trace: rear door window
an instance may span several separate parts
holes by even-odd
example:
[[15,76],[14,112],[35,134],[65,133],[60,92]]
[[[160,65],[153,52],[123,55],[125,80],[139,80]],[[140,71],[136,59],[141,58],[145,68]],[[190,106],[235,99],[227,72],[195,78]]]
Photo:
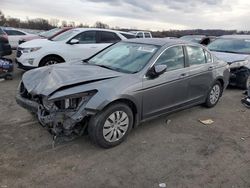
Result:
[[83,32],[74,37],[73,39],[75,39],[79,40],[79,44],[91,44],[96,43],[97,39],[96,41],[96,31],[87,31]]
[[104,31],[98,31],[98,36],[99,34],[98,39],[98,43],[113,43],[117,42],[121,40],[120,37],[118,37],[116,33],[112,32]]
[[207,64],[208,63],[212,63],[213,62],[212,55],[206,50],[204,50],[205,55],[206,59]]
[[204,52],[202,48],[198,46],[186,46],[186,48],[188,56],[188,61],[190,66],[192,66],[204,64],[206,63],[206,60]]

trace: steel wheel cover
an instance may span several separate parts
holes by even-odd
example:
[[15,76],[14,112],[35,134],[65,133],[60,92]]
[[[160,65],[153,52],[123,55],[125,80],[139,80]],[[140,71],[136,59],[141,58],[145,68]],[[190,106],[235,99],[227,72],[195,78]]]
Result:
[[220,92],[220,86],[218,85],[214,85],[210,93],[210,98],[209,96],[211,104],[215,104],[219,99],[221,90]]
[[128,129],[129,125],[129,119],[127,114],[123,111],[116,111],[112,113],[106,120],[103,127],[103,136],[106,141],[110,142],[114,142],[120,140],[126,133]]

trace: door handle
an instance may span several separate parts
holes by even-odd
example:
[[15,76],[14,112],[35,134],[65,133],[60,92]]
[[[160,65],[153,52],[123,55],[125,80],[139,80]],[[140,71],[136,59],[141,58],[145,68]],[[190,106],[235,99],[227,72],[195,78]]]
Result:
[[211,65],[208,69],[209,71],[214,69],[213,65],[212,67]]
[[98,47],[95,46],[90,47],[94,49]]
[[180,76],[180,78],[183,78],[188,76],[188,74],[186,73],[182,73]]

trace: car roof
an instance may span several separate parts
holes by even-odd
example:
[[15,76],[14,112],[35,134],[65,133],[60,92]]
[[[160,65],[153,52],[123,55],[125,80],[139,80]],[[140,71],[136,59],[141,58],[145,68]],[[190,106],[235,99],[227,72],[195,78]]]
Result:
[[195,43],[185,41],[178,39],[159,38],[137,38],[133,39],[129,39],[124,41],[134,43],[146,44],[160,46],[170,45],[181,44],[193,44]]
[[185,36],[181,36],[184,37],[206,37],[206,35],[183,35]]
[[231,39],[249,39],[250,41],[250,35],[224,35],[217,38]]
[[89,31],[93,30],[98,31],[105,31],[119,33],[123,33],[132,34],[127,32],[121,31],[108,29],[94,28],[74,28],[71,30],[75,31],[73,30],[81,32],[84,31]]

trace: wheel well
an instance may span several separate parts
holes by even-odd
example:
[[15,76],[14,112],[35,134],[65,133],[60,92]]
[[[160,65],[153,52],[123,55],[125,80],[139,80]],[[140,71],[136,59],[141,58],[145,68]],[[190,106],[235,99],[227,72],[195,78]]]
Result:
[[118,99],[114,101],[107,105],[105,108],[115,103],[123,103],[129,106],[131,109],[134,116],[134,119],[133,126],[134,128],[137,124],[138,119],[137,115],[138,111],[136,106],[135,103],[128,99]]
[[61,60],[63,61],[61,62],[65,62],[64,58],[61,57],[61,56],[54,54],[49,54],[51,55],[47,55],[41,59],[39,63],[39,68],[41,66],[41,62],[46,58],[51,57],[55,57],[60,59]]
[[114,103],[120,102],[123,103],[127,104],[131,109],[134,115],[134,117],[137,113],[137,107],[136,106],[131,100],[127,99],[120,99],[116,100],[109,104],[110,105]]
[[220,78],[216,80],[219,81],[223,89],[224,87],[224,83],[223,79]]

